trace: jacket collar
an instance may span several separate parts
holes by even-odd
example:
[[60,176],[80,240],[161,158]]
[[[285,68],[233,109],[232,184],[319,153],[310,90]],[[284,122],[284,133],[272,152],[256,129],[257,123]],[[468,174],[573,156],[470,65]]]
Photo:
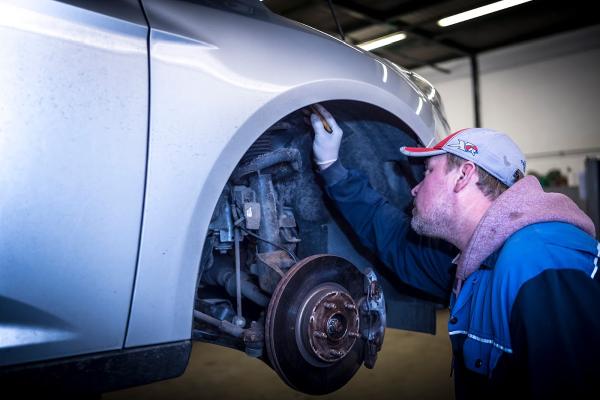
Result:
[[564,195],[556,193],[544,193],[536,177],[528,176],[519,181],[503,193],[494,201],[477,226],[466,248],[461,254],[458,260],[456,273],[457,283],[454,289],[455,295],[459,292],[463,281],[484,263],[495,266],[496,257],[488,258],[499,250],[507,239],[515,232],[524,227],[535,223],[555,221],[571,223],[595,237],[595,228],[590,218],[582,212],[574,202]]

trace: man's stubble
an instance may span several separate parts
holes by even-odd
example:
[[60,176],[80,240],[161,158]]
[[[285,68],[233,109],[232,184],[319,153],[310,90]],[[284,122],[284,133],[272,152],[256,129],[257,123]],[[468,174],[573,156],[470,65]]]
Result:
[[456,223],[453,218],[450,212],[452,205],[450,202],[449,196],[445,195],[437,197],[434,204],[427,213],[420,212],[415,206],[413,209],[413,216],[411,220],[411,226],[415,232],[421,235],[452,241],[453,229]]

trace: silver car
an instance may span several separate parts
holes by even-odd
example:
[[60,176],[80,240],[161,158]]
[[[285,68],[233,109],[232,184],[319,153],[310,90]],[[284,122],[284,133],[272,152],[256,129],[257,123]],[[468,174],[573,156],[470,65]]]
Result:
[[343,164],[366,172],[374,187],[399,207],[407,207],[409,184],[418,180],[422,166],[409,164],[398,152],[400,145],[426,145],[448,133],[440,99],[434,88],[416,74],[316,30],[271,13],[258,0],[102,0],[0,0],[0,316],[0,381],[5,385],[73,391],[101,392],[178,376],[186,368],[193,340],[200,340],[236,348],[269,364],[289,386],[312,395],[332,392],[346,383],[363,364],[373,368],[387,326],[433,333],[438,299],[417,300],[361,245],[326,198],[311,159],[311,128],[304,122],[308,106],[319,101],[334,114],[345,133],[341,153]]

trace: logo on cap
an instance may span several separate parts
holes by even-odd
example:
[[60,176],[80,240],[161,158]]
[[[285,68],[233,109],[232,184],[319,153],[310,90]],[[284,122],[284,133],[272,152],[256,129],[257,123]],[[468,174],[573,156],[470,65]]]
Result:
[[457,148],[462,151],[471,153],[473,156],[477,154],[478,154],[478,149],[477,145],[474,144],[460,139],[458,139],[458,144],[450,144],[447,146]]

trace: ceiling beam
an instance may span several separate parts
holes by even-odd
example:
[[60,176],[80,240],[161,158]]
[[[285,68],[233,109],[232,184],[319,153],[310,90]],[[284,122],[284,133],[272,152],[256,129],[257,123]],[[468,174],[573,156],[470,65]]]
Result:
[[[362,5],[351,0],[347,0],[341,4],[336,1],[335,6],[344,10],[356,18],[367,20],[371,24],[384,24],[405,32],[408,32],[429,42],[445,48],[461,56],[469,56],[473,54],[473,50],[453,42],[447,40],[441,40],[436,38],[430,33],[420,28],[416,25],[406,23],[396,20],[402,16],[398,14],[389,13],[384,17]],[[348,36],[352,33],[348,31]]]
[[[297,5],[290,7],[286,9],[280,10],[276,8],[274,11],[283,16],[287,16],[296,12],[301,11],[305,11],[313,6],[319,6],[324,5],[323,0],[305,0],[305,1]],[[275,7],[267,2],[265,3],[271,10]]]
[[335,3],[337,4],[344,5],[357,11],[363,14],[368,15],[381,21],[388,20],[414,12],[422,10],[430,6],[441,3],[439,0],[413,0],[384,11],[374,10],[364,6],[364,5],[353,0],[343,0]]

